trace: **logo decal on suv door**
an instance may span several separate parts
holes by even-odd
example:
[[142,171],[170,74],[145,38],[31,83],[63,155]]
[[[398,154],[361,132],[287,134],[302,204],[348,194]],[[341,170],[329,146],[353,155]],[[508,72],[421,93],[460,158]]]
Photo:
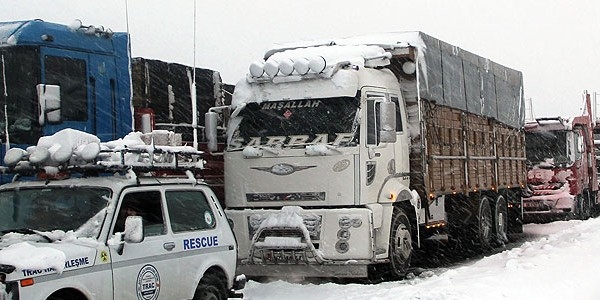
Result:
[[160,277],[157,269],[153,266],[148,264],[143,267],[140,271],[137,278],[136,285],[136,290],[139,300],[154,300],[158,299],[160,288]]

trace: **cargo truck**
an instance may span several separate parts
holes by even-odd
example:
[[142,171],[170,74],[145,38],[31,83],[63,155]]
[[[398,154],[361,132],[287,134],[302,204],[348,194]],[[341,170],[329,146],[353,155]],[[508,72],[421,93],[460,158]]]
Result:
[[[223,91],[223,84],[217,71],[144,58],[131,58],[129,46],[129,35],[125,32],[114,32],[101,26],[83,25],[79,20],[67,25],[35,20],[0,22],[0,137],[2,141],[0,156],[3,157],[7,148],[25,148],[36,143],[40,137],[50,135],[66,128],[77,129],[97,136],[104,142],[124,137],[133,130],[147,132],[153,129],[166,129],[182,134],[183,141],[188,141],[190,146],[196,138],[201,149],[203,144],[202,130],[195,137],[194,132],[203,121],[204,114],[210,107],[223,104],[226,95]],[[218,157],[208,157],[207,168],[202,171],[222,189],[222,172],[222,160]],[[192,91],[195,91],[197,120],[194,120]],[[11,177],[3,176],[1,182],[7,182]]]
[[527,181],[529,193],[528,197],[523,198],[524,216],[525,222],[545,222],[572,218],[585,219],[591,217],[596,210],[598,203],[598,173],[596,156],[595,152],[596,148],[593,135],[594,123],[591,112],[591,102],[589,93],[584,93],[585,105],[585,113],[580,116],[570,118],[554,117],[542,117],[525,124],[526,145],[528,164],[528,172]]
[[216,149],[216,121],[221,111],[232,112],[227,128],[227,145],[224,152],[226,213],[231,221],[239,245],[238,270],[249,276],[362,277],[382,276],[400,278],[409,270],[416,249],[435,239],[456,240],[472,249],[486,249],[507,241],[509,232],[522,232],[522,193],[526,180],[522,73],[420,32],[405,32],[279,45],[266,52],[263,60],[251,64],[247,76],[236,84],[231,106],[211,109],[205,116],[209,149]]

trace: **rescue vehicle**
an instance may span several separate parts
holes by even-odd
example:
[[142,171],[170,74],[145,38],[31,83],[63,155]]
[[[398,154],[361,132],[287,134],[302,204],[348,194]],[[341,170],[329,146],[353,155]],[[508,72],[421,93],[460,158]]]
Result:
[[[169,131],[157,131],[149,134],[131,133],[122,139],[101,143],[97,136],[71,129],[65,129],[51,136],[41,138],[37,145],[24,150],[17,148],[9,150],[4,159],[9,171],[16,174],[13,182],[0,186],[0,299],[54,300],[129,299],[157,300],[162,299],[225,299],[229,297],[243,297],[239,290],[245,286],[245,276],[236,276],[236,243],[232,230],[214,193],[206,184],[196,179],[193,172],[203,166],[202,153],[189,146],[176,146],[182,137]],[[20,180],[21,176],[28,179],[34,177],[39,180]]]

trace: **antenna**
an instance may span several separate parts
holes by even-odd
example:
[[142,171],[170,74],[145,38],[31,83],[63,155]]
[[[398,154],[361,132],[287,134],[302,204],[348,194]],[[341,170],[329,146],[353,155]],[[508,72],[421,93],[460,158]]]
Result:
[[6,150],[7,152],[10,148],[10,143],[8,127],[8,113],[7,108],[8,100],[7,87],[6,80],[5,63],[5,59],[3,53],[1,57],[2,67],[3,89],[3,93],[5,101],[4,102],[4,108],[5,124],[6,146]]
[[191,91],[192,118],[193,140],[193,147],[198,150],[198,144],[197,129],[198,125],[197,116],[197,106],[196,83],[196,0],[194,0],[193,27],[193,67],[192,78],[190,87]]
[[[128,67],[129,76],[130,96],[130,103],[133,103],[133,83],[132,68],[131,63],[132,59],[131,54],[131,41],[130,32],[129,21],[128,4],[128,0],[125,0],[125,6],[126,22],[127,44],[128,51],[127,55],[129,56],[128,59],[129,62]],[[135,119],[133,116],[134,112],[132,109],[132,117],[131,119],[132,121],[130,125],[133,130],[135,127]]]

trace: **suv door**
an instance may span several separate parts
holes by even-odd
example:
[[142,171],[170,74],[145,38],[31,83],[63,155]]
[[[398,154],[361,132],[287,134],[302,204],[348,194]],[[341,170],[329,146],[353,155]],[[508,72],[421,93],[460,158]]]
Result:
[[[222,219],[217,217],[221,214],[203,190],[196,188],[194,189],[166,189],[165,196],[167,207],[167,215],[175,244],[174,251],[179,258],[180,272],[185,275],[178,277],[183,291],[190,292],[181,299],[191,299],[197,283],[209,267],[216,265],[225,266],[221,263],[223,260],[236,262],[234,255],[228,259],[223,255],[227,255],[232,246],[231,235],[223,232],[224,228],[230,230],[227,223],[223,224]],[[194,287],[190,290],[186,287]]]
[[130,210],[137,210],[137,214],[142,216],[144,227],[144,240],[139,243],[125,243],[122,249],[122,253],[118,253],[117,247],[110,247],[113,268],[114,290],[115,299],[137,299],[152,300],[163,299],[167,300],[181,299],[181,283],[182,275],[179,258],[174,250],[175,245],[173,239],[168,235],[164,211],[164,199],[160,188],[142,190],[138,188],[134,191],[124,192],[119,203],[119,210],[113,221],[113,233],[123,229],[118,228],[126,216],[125,211]]

